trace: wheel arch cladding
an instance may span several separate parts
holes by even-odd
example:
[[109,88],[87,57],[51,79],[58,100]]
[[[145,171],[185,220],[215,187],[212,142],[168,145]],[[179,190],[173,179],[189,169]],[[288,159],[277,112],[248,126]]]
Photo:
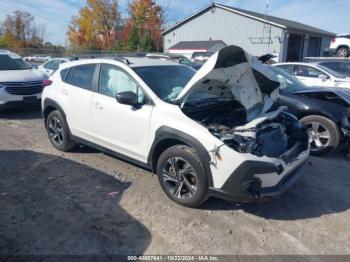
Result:
[[155,138],[150,151],[148,159],[148,163],[152,170],[152,172],[156,172],[157,161],[162,153],[167,149],[175,145],[185,145],[190,147],[194,149],[198,155],[203,165],[206,175],[209,186],[213,186],[213,181],[209,163],[210,163],[211,158],[208,152],[202,144],[195,138],[187,134],[175,129],[165,126],[161,126],[156,132]]

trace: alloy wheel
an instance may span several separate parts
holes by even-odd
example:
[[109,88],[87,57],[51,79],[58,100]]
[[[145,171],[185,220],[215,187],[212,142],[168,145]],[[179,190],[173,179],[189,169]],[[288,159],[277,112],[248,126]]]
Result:
[[331,134],[328,128],[318,122],[311,122],[306,124],[309,134],[309,141],[311,145],[311,151],[319,151],[329,146],[331,138]]
[[341,48],[337,51],[337,55],[340,57],[346,57],[348,54],[348,50],[345,48]]
[[63,144],[63,140],[64,138],[63,133],[63,129],[62,125],[60,121],[57,117],[52,117],[49,121],[48,129],[49,135],[54,143],[59,146]]
[[195,193],[197,189],[197,185],[198,181],[196,172],[189,162],[188,162],[182,158],[178,157],[172,157],[167,159],[163,165],[162,172],[162,177],[165,185],[168,191],[176,197],[180,199],[188,199],[192,198]]

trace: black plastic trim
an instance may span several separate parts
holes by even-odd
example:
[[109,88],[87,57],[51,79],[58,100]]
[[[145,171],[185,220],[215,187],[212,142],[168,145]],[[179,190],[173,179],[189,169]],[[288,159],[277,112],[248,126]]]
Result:
[[117,158],[123,160],[141,167],[151,171],[151,167],[148,163],[144,163],[138,160],[131,158],[120,153],[116,152],[112,150],[96,144],[87,140],[80,138],[76,136],[72,135],[71,138],[76,142],[80,144],[82,144],[100,151],[104,152]]
[[304,172],[300,172],[306,162],[301,164],[289,174],[282,178],[280,182],[275,186],[267,188],[261,188],[261,180],[253,176],[257,174],[278,173],[278,167],[271,163],[255,161],[245,161],[233,172],[222,188],[218,189],[212,187],[208,188],[211,195],[224,199],[241,203],[248,203],[267,200],[278,196],[293,186],[303,173]]
[[42,116],[44,119],[45,121],[45,112],[47,108],[47,107],[51,106],[55,108],[61,112],[64,118],[65,119],[66,119],[66,115],[64,111],[60,105],[56,102],[53,100],[49,98],[46,98],[44,101],[42,109]]
[[176,129],[171,128],[166,126],[162,126],[156,131],[155,138],[150,150],[148,158],[148,164],[150,167],[154,167],[153,158],[157,146],[161,142],[167,139],[177,140],[195,149],[197,153],[200,158],[206,173],[207,178],[209,187],[213,186],[213,181],[211,172],[210,165],[211,158],[208,152],[202,144],[195,138],[187,134]]

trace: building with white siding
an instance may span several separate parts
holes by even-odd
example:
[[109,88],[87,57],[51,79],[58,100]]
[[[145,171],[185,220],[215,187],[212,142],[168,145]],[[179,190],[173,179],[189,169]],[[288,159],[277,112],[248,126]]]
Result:
[[242,47],[251,54],[255,56],[259,56],[269,53],[278,55],[280,61],[302,61],[305,56],[322,56],[326,52],[332,38],[336,34],[307,25],[298,22],[231,7],[224,5],[213,3],[213,4],[171,27],[163,32],[164,51],[167,52],[175,45],[183,41],[202,41],[219,40],[228,45],[236,45]]

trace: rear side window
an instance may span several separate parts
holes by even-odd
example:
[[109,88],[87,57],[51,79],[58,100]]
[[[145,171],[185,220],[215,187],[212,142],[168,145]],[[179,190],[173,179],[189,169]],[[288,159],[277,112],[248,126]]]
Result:
[[69,68],[65,68],[67,69],[62,70],[60,73],[62,81],[66,82],[66,78],[69,71]]
[[84,65],[81,65],[73,67],[70,68],[68,76],[66,78],[65,82],[72,85],[88,90],[92,90],[93,85],[93,81],[96,65],[97,64],[88,64]]
[[322,63],[321,64],[321,65],[331,69],[335,71],[339,71],[337,72],[341,71],[340,64],[341,63],[333,62],[324,62]]

